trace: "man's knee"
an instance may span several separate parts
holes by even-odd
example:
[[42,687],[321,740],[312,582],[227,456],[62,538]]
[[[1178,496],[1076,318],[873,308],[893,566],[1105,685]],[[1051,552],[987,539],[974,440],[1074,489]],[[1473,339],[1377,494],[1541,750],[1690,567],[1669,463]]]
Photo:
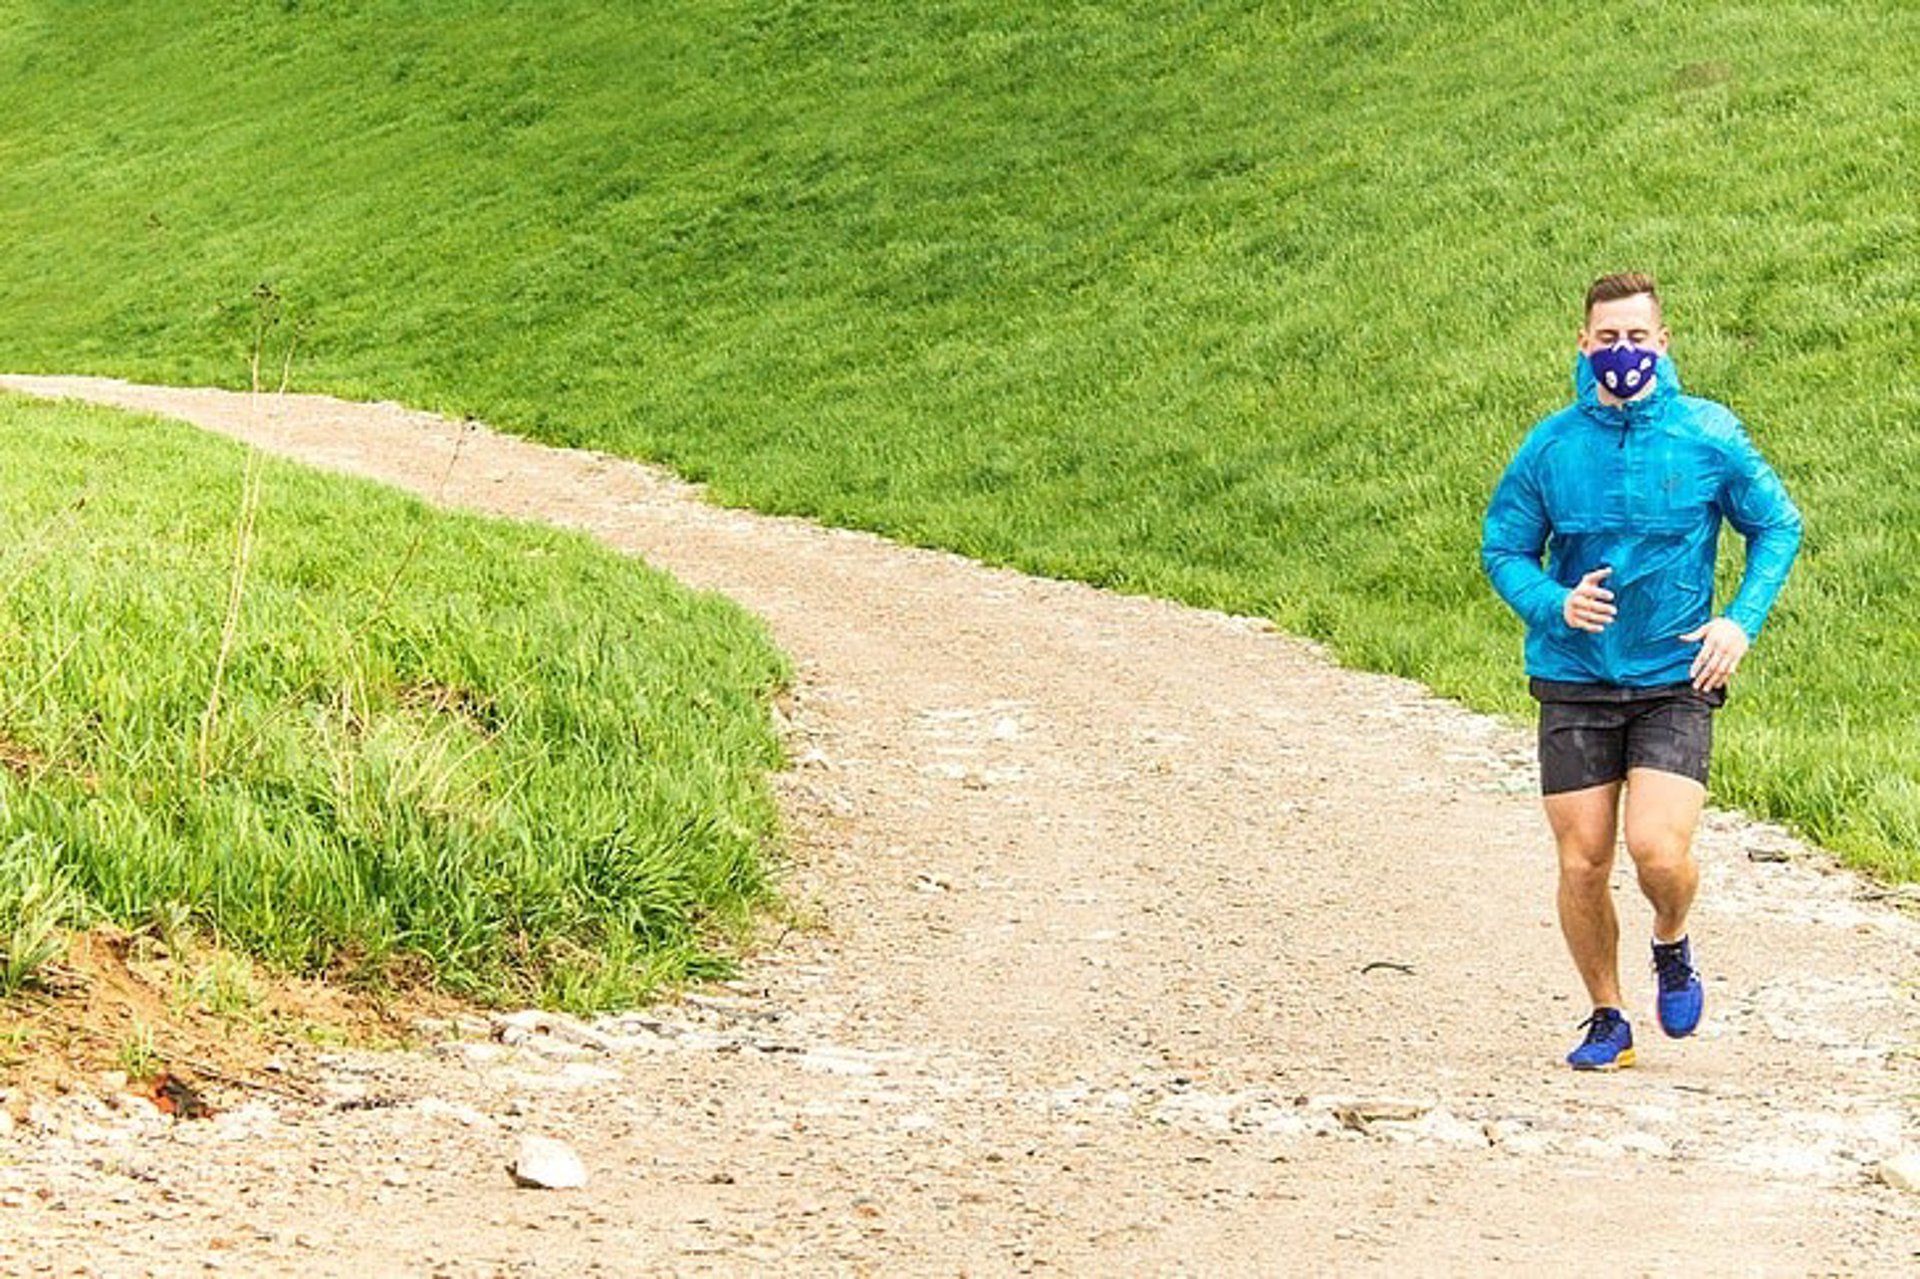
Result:
[[1661,875],[1687,871],[1691,865],[1691,831],[1661,824],[1649,823],[1637,827],[1630,823],[1626,835],[1628,852],[1641,875]]
[[1564,839],[1559,842],[1559,870],[1562,881],[1577,890],[1592,891],[1604,889],[1610,877],[1614,858],[1614,849],[1610,842]]

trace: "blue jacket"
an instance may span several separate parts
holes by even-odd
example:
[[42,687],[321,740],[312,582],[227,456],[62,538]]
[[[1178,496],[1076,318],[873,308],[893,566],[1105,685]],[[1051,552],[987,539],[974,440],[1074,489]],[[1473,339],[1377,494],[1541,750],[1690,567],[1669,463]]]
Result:
[[[1527,625],[1526,673],[1544,679],[1645,687],[1686,681],[1699,644],[1677,639],[1710,620],[1720,525],[1723,517],[1748,540],[1743,582],[1724,615],[1755,639],[1788,573],[1801,541],[1802,517],[1736,417],[1721,404],[1683,394],[1673,362],[1661,356],[1653,390],[1626,405],[1603,406],[1586,359],[1575,357],[1575,402],[1539,422],[1525,438],[1494,491],[1483,525],[1482,563],[1495,588]],[[1614,571],[1601,583],[1615,593],[1616,619],[1598,634],[1570,628],[1561,616],[1565,599],[1584,574],[1605,565]]]

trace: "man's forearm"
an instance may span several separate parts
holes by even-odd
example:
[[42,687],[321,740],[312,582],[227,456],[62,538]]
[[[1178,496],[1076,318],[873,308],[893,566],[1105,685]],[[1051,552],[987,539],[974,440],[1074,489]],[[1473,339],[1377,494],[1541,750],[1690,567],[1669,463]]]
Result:
[[1796,511],[1792,519],[1759,531],[1747,541],[1747,562],[1740,587],[1723,615],[1740,626],[1750,639],[1757,637],[1786,581],[1802,540],[1802,526]]
[[1545,572],[1537,559],[1531,559],[1518,551],[1488,550],[1483,552],[1483,565],[1497,592],[1522,620],[1535,627],[1544,627],[1559,619],[1570,591]]

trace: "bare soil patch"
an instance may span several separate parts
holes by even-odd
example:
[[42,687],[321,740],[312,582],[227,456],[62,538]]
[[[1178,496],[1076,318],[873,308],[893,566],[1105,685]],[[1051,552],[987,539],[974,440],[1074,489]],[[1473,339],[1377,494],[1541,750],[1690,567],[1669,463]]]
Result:
[[72,936],[63,959],[48,968],[43,985],[0,1005],[0,1082],[17,1119],[35,1097],[103,1087],[147,1094],[160,1078],[170,1078],[212,1093],[298,1095],[299,1064],[320,1049],[339,1047],[392,1048],[418,1042],[420,1019],[458,1014],[465,1007],[444,996],[418,990],[380,993],[268,973],[201,942],[182,942],[179,951],[154,936],[98,926]]

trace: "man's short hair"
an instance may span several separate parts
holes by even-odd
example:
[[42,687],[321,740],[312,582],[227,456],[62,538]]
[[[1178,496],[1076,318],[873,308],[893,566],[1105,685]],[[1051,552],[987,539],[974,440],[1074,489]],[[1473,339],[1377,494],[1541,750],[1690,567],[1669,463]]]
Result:
[[1663,312],[1664,308],[1659,296],[1657,282],[1651,274],[1640,272],[1621,272],[1601,276],[1591,284],[1586,294],[1584,314],[1590,318],[1593,307],[1600,303],[1643,294],[1652,297],[1658,311]]

